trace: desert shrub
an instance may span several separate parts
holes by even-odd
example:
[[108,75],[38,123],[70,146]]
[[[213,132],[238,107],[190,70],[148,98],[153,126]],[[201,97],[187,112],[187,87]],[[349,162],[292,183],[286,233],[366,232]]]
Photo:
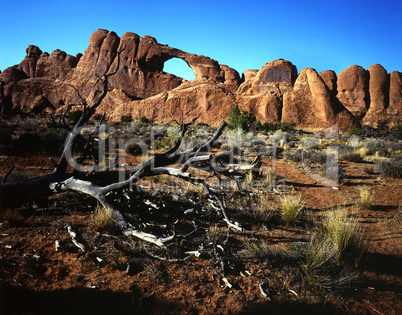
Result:
[[294,129],[294,125],[296,125],[292,122],[282,122],[280,126],[280,130],[284,132],[289,132],[293,130]]
[[380,172],[384,175],[389,177],[398,178],[402,178],[402,155],[395,155],[388,161],[382,161],[378,163],[378,167]]
[[221,150],[222,151],[241,151],[241,148],[245,147],[248,140],[247,134],[245,133],[243,129],[237,129],[233,130],[227,130],[223,132],[224,138],[226,142],[226,145],[222,145]]
[[141,117],[139,121],[140,121],[140,123],[146,124],[150,123],[150,121],[145,115]]
[[389,149],[392,145],[390,142],[386,141],[379,140],[374,138],[371,138],[366,140],[364,145],[367,150],[367,155],[373,155],[377,152],[383,152],[380,154],[384,155],[386,151],[388,155],[388,147]]
[[209,125],[208,124],[203,122],[200,122],[196,124],[196,127],[209,127]]
[[289,137],[289,133],[286,132],[281,130],[277,130],[269,139],[270,142],[274,144],[279,146],[282,145],[288,141],[290,136]]
[[154,141],[154,150],[157,150],[155,151],[170,149],[174,144],[177,139],[178,135],[177,131],[174,130],[176,129],[169,129],[163,138],[158,139]]
[[362,137],[372,137],[376,135],[376,130],[374,127],[367,125],[362,125],[361,128],[355,127],[352,128],[351,133],[351,134],[356,135],[358,135]]
[[360,193],[360,199],[357,204],[358,204],[358,206],[364,209],[370,209],[374,200],[374,194],[372,190],[368,187],[363,187],[359,189]]
[[281,124],[278,122],[264,122],[261,126],[261,130],[270,131],[276,131],[280,129],[281,129]]
[[280,205],[283,219],[286,224],[292,224],[296,222],[296,221],[299,217],[303,208],[303,205],[301,201],[301,196],[283,195],[280,199]]
[[399,140],[402,140],[402,125],[400,125],[396,126],[396,127],[392,129],[391,133],[393,137]]
[[364,160],[363,157],[359,153],[354,150],[355,151],[347,151],[340,154],[339,153],[339,158],[341,161],[345,161],[357,163],[361,163],[365,161]]
[[263,153],[265,153],[267,150],[267,144],[261,139],[257,139],[253,140],[249,143],[250,151],[258,154]]
[[120,117],[120,121],[123,122],[132,122],[132,116],[130,115],[123,115]]
[[377,123],[377,131],[378,135],[384,135],[388,134],[389,128],[388,123],[390,122],[387,120],[378,120]]
[[81,111],[83,110],[77,110],[75,111],[71,111],[68,115],[68,120],[72,122],[74,124],[76,124],[80,118],[83,112]]
[[251,130],[257,130],[259,129],[261,125],[257,120],[254,114],[249,112],[245,110],[241,110],[236,106],[234,107],[233,107],[229,115],[229,119],[228,128],[233,130],[236,129],[241,129],[246,132],[250,131]]
[[318,150],[322,149],[321,143],[321,139],[319,137],[313,136],[305,136],[307,137],[303,137],[300,139],[300,143],[299,145],[305,150]]
[[289,160],[300,163],[302,162],[308,165],[311,163],[321,164],[325,164],[327,160],[328,155],[324,153],[314,150],[306,151],[302,149],[296,149],[298,150],[293,150],[285,151],[284,153],[284,157]]
[[147,152],[147,147],[146,149],[145,145],[141,145],[140,143],[129,143],[125,148],[125,152],[133,156],[137,156],[146,154]]

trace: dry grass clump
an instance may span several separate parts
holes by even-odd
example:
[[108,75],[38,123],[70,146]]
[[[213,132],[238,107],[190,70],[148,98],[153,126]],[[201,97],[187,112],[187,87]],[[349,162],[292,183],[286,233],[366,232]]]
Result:
[[273,265],[279,265],[285,262],[287,255],[287,251],[281,247],[270,245],[266,240],[253,241],[245,240],[245,250],[241,251],[239,256],[242,256],[253,261],[268,262]]
[[264,185],[268,188],[275,187],[279,176],[275,169],[271,168],[273,167],[268,167],[263,170],[264,181]]
[[357,203],[360,208],[365,209],[370,209],[374,200],[374,195],[373,190],[369,187],[365,186],[367,187],[360,188],[360,199]]
[[185,195],[192,196],[202,197],[206,195],[207,193],[207,192],[202,184],[197,184],[187,183],[187,184],[184,191]]
[[270,197],[268,193],[264,192],[259,194],[256,197],[256,202],[255,206],[250,208],[250,214],[253,219],[258,222],[264,224],[268,222],[275,217],[277,211],[269,207]]
[[357,276],[355,272],[354,272],[344,264],[339,264],[337,257],[337,250],[335,245],[331,238],[326,235],[318,235],[314,234],[305,248],[302,259],[303,263],[299,267],[303,280],[309,286],[313,285],[314,286],[324,288],[346,288],[351,282],[355,280]]
[[387,223],[391,233],[394,234],[402,234],[402,203],[400,203],[397,210],[396,215],[389,219]]
[[330,239],[336,252],[336,257],[338,261],[344,258],[348,255],[354,256],[355,263],[360,259],[361,255],[364,251],[364,242],[362,238],[362,230],[357,218],[349,217],[345,211],[339,210],[341,211],[331,211],[325,216],[322,223],[323,233],[326,236]]
[[246,174],[245,179],[243,182],[243,188],[246,189],[247,189],[248,186],[251,185],[256,178],[256,176],[251,170]]
[[5,226],[15,226],[21,223],[22,218],[19,213],[15,209],[5,208],[0,208],[0,222]]
[[93,215],[91,224],[93,230],[99,232],[103,231],[108,231],[110,232],[116,230],[118,227],[115,216],[114,216],[113,212],[110,211],[106,209],[102,206],[98,205]]
[[206,235],[209,241],[213,243],[215,243],[218,241],[223,239],[227,234],[227,233],[226,229],[221,227],[216,224],[213,225],[212,224],[206,232]]
[[282,212],[282,216],[286,224],[291,224],[295,222],[298,218],[303,208],[303,204],[301,200],[301,195],[297,196],[287,195],[283,195],[280,199],[280,205]]

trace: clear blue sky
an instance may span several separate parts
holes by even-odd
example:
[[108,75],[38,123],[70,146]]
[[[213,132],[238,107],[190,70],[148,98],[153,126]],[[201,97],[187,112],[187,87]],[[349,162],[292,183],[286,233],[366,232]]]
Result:
[[[31,44],[39,46],[42,51],[51,52],[56,49],[61,49],[72,55],[83,52],[88,46],[90,35],[99,28],[115,31],[120,37],[127,31],[134,32],[141,36],[148,35],[155,37],[158,42],[189,52],[208,56],[237,70],[240,74],[247,69],[259,69],[267,62],[280,58],[287,59],[297,66],[298,70],[308,67],[321,71],[331,69],[338,73],[350,65],[357,64],[367,69],[371,64],[380,63],[389,72],[395,70],[402,71],[402,1],[353,1],[295,1],[291,0],[261,1],[222,1],[216,0],[188,1],[126,1],[122,0],[100,1],[20,1],[0,0],[0,70],[21,62],[25,55],[25,49]],[[164,70],[180,75],[180,69],[173,66]]]

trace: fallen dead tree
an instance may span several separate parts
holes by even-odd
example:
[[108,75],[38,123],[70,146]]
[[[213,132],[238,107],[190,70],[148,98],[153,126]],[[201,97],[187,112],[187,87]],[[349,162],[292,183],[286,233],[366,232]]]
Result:
[[[223,122],[212,137],[203,144],[189,149],[179,150],[181,144],[190,124],[181,124],[181,130],[173,147],[166,152],[154,155],[150,158],[132,169],[123,171],[110,168],[99,170],[100,159],[93,147],[93,131],[86,141],[82,141],[81,131],[93,115],[107,94],[109,78],[115,74],[119,66],[120,53],[125,49],[123,48],[118,51],[115,69],[105,74],[94,74],[98,80],[97,84],[101,86],[101,94],[91,106],[76,90],[82,102],[78,104],[82,110],[82,115],[74,127],[70,128],[63,151],[52,173],[12,183],[3,183],[0,187],[0,195],[2,207],[15,207],[27,203],[38,203],[45,204],[49,196],[67,191],[73,191],[93,197],[108,211],[112,214],[123,234],[127,236],[133,236],[161,247],[178,236],[173,230],[169,236],[158,236],[142,231],[134,226],[127,220],[122,211],[122,205],[115,202],[121,196],[129,200],[143,191],[139,183],[141,179],[156,175],[166,174],[186,181],[193,184],[202,185],[207,194],[216,200],[223,218],[229,229],[241,231],[241,227],[230,220],[227,214],[222,197],[223,190],[222,177],[226,177],[237,182],[239,189],[242,190],[239,180],[246,172],[251,170],[259,162],[259,158],[247,166],[236,163],[229,164],[217,163],[211,154],[213,144],[221,135],[227,124]],[[193,170],[200,170],[217,180],[217,188],[213,188],[203,177],[193,175]],[[79,164],[88,159],[92,160],[92,168],[88,171],[82,171]],[[81,155],[73,159],[73,149],[77,146],[77,142],[80,142]],[[72,104],[60,118],[58,124],[62,124],[67,113],[73,105]],[[75,169],[70,171],[72,163]]]

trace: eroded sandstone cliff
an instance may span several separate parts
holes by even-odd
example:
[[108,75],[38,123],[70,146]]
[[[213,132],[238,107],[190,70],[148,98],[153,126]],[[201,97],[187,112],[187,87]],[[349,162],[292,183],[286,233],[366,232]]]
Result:
[[[170,121],[172,116],[183,115],[189,121],[203,122],[218,126],[228,115],[233,106],[253,112],[261,122],[294,122],[298,128],[308,131],[318,131],[338,123],[340,130],[348,130],[363,123],[375,126],[378,120],[388,120],[391,126],[402,124],[402,74],[396,71],[389,73],[380,65],[373,65],[367,70],[355,65],[348,68],[337,75],[331,70],[318,73],[312,68],[303,69],[298,73],[296,67],[290,62],[282,59],[269,62],[258,70],[247,70],[240,76],[237,71],[208,57],[189,53],[158,43],[155,38],[148,36],[141,37],[131,32],[126,33],[120,38],[113,32],[100,29],[92,34],[89,44],[83,55],[71,56],[57,49],[49,54],[32,45],[27,48],[27,55],[20,64],[6,69],[0,74],[0,78],[5,84],[6,107],[33,112],[51,112],[73,103],[79,103],[79,98],[72,86],[76,87],[84,97],[95,98],[98,92],[93,88],[97,79],[93,73],[102,73],[114,66],[117,50],[123,46],[127,47],[121,55],[121,65],[116,75],[110,80],[112,89],[98,110],[106,112],[110,120],[120,120],[121,115],[131,115],[135,121],[144,115],[156,123]],[[194,72],[196,80],[188,81],[163,71],[165,62],[173,58],[179,58],[185,61]]]

